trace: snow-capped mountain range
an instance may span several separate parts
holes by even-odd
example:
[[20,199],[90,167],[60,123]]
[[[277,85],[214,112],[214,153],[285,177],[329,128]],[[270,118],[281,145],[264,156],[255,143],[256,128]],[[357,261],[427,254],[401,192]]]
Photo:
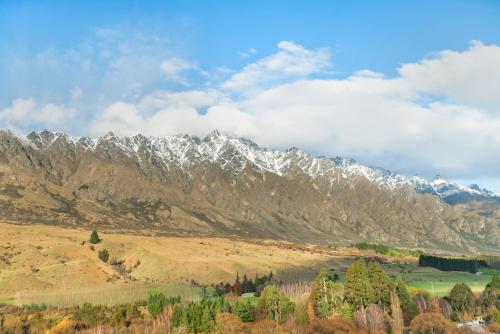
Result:
[[392,190],[411,187],[417,192],[436,196],[450,204],[454,204],[477,200],[491,200],[500,201],[500,195],[476,185],[465,186],[438,176],[431,180],[418,176],[407,176],[381,168],[361,164],[352,159],[343,158],[315,157],[297,148],[282,151],[263,148],[249,140],[224,134],[217,130],[202,139],[193,136],[181,135],[158,137],[138,135],[132,136],[117,136],[111,132],[99,138],[75,137],[49,131],[33,132],[26,136],[19,135],[9,132],[11,136],[16,136],[20,141],[36,150],[47,150],[53,146],[65,143],[86,151],[108,153],[110,146],[132,158],[140,165],[148,162],[166,169],[176,167],[188,173],[191,166],[201,161],[217,164],[224,170],[236,174],[248,167],[282,176],[289,176],[297,170],[313,178],[322,177],[330,178],[332,184],[339,175],[344,178],[362,177],[379,186]]
[[291,240],[306,242],[339,242],[346,243],[369,241],[402,246],[475,253],[497,253],[500,246],[500,196],[476,186],[463,186],[439,177],[429,180],[416,176],[409,177],[379,168],[367,166],[345,158],[315,157],[297,148],[280,151],[260,147],[251,141],[214,131],[204,138],[185,135],[154,137],[141,135],[120,136],[110,133],[98,138],[74,137],[61,133],[43,131],[22,135],[0,130],[0,220],[23,223],[107,229],[113,231],[163,233],[187,236],[198,235]]

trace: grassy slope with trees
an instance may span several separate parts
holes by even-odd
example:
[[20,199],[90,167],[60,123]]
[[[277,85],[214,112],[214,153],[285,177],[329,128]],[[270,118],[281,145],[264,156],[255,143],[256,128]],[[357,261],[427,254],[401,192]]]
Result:
[[224,291],[215,287],[203,290],[199,299],[195,301],[184,301],[179,297],[167,297],[161,293],[153,292],[146,301],[112,307],[85,305],[66,309],[52,309],[40,304],[21,307],[3,306],[0,313],[0,328],[1,332],[34,331],[52,333],[69,333],[77,330],[81,333],[110,332],[143,333],[331,333],[388,333],[401,334],[407,328],[417,334],[438,333],[466,333],[455,328],[453,322],[466,320],[476,315],[484,316],[492,321],[490,328],[497,330],[500,326],[500,278],[494,275],[481,294],[474,295],[468,285],[463,283],[456,284],[445,298],[432,297],[425,291],[409,292],[399,275],[394,279],[376,262],[365,263],[361,258],[350,265],[343,281],[326,270],[321,270],[312,284],[309,296],[305,301],[293,301],[270,274],[263,281],[263,286],[246,283],[246,287],[258,297],[256,305],[239,295],[246,293],[239,275]]

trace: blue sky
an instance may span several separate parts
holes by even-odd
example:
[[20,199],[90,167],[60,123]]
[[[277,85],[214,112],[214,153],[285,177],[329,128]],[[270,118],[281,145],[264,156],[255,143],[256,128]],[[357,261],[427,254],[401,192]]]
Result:
[[496,1],[96,1],[0,1],[0,126],[23,132],[46,128],[81,135],[99,135],[109,130],[126,135],[140,132],[153,135],[166,135],[183,132],[202,136],[216,127],[233,134],[248,137],[263,145],[278,148],[298,146],[315,154],[344,155],[409,174],[429,176],[439,173],[464,182],[476,182],[500,192],[500,176],[496,168],[500,163],[500,102],[493,88],[497,84],[500,65],[500,3]]

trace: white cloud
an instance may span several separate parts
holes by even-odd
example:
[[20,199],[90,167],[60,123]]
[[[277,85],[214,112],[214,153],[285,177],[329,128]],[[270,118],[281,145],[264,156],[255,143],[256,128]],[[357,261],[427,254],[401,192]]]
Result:
[[[191,134],[201,134],[209,124],[204,122],[208,118],[200,114],[205,108],[223,103],[224,98],[220,92],[213,90],[205,91],[192,91],[180,92],[158,91],[142,99],[136,104],[127,103],[120,101],[112,104],[104,110],[102,114],[94,120],[92,127],[93,133],[100,135],[111,130],[118,133],[129,135],[140,133],[144,133],[152,135],[158,135],[175,134],[179,133],[179,129],[189,129]],[[217,124],[211,123],[215,128]]]
[[238,55],[242,58],[247,58],[251,56],[256,54],[257,52],[258,51],[254,48],[251,48],[245,51],[239,52]]
[[[310,50],[292,42],[280,42],[276,53],[247,66],[223,83],[221,89],[202,90],[181,92],[158,92],[150,94],[134,104],[119,102],[111,105],[95,120],[93,129],[97,134],[112,130],[122,134],[143,133],[157,135],[187,133],[202,136],[215,128],[252,139],[265,146],[280,148],[298,146],[318,154],[351,156],[371,163],[412,173],[439,172],[452,177],[467,178],[479,175],[486,177],[498,174],[497,167],[500,163],[500,115],[490,109],[500,110],[497,91],[488,86],[495,84],[497,69],[500,64],[497,47],[475,43],[463,52],[447,51],[439,53],[436,58],[402,66],[399,70],[400,75],[389,79],[379,73],[367,70],[360,71],[344,79],[316,79],[307,77],[331,66],[329,53],[326,49]],[[245,95],[232,94],[246,89]]]
[[430,59],[425,59],[417,63],[405,64],[398,69],[401,76],[416,90],[423,93],[447,97],[459,102],[498,111],[500,110],[500,96],[499,92],[500,82],[500,47],[496,45],[485,45],[475,40],[469,49],[463,52],[447,50],[437,53],[435,57]]
[[23,121],[32,111],[35,106],[34,100],[30,98],[31,99],[18,99],[14,100],[10,106],[0,111],[0,120],[8,123],[13,122]]
[[200,70],[197,64],[188,61],[178,57],[174,57],[163,62],[160,66],[162,71],[169,80],[180,83],[187,86],[187,80],[184,74],[189,71],[200,71]]
[[64,105],[58,105],[53,103],[49,103],[43,107],[38,111],[33,112],[31,116],[37,123],[48,125],[57,125],[70,119],[74,116],[75,110],[71,108],[68,108]]
[[[238,71],[221,66],[208,75],[195,63],[172,55],[170,48],[164,43],[137,37],[125,42],[121,34],[111,31],[100,31],[97,37],[73,52],[61,53],[56,50],[42,51],[33,62],[21,59],[16,63],[16,78],[30,78],[29,73],[36,72],[43,80],[21,82],[35,92],[54,83],[52,90],[67,92],[68,87],[74,87],[67,95],[67,104],[50,102],[59,100],[45,90],[40,93],[44,102],[37,98],[18,99],[0,108],[0,126],[28,131],[42,127],[65,129],[83,134],[103,134],[111,130],[126,135],[141,133],[155,135],[186,133],[203,136],[215,128],[252,139],[263,146],[278,148],[297,146],[317,154],[350,156],[380,166],[412,173],[427,173],[436,172],[461,179],[497,179],[500,162],[500,59],[500,46],[474,42],[464,51],[445,50],[416,62],[401,65],[393,78],[366,68],[344,78],[337,78],[327,71],[333,66],[329,49],[308,49],[294,42],[280,41],[275,53],[251,62]],[[165,76],[170,81],[187,85],[194,74],[206,80],[195,89],[180,91],[167,91]],[[92,111],[87,122],[80,109],[88,105],[88,111],[102,104],[98,112]],[[71,77],[68,85],[65,76]]]
[[331,67],[330,57],[330,53],[328,49],[307,50],[302,46],[293,42],[286,41],[278,42],[278,52],[270,56],[263,58],[256,62],[245,66],[241,71],[234,74],[230,79],[223,83],[222,87],[229,90],[235,90],[254,89],[267,84],[275,84],[285,79],[305,77],[311,74],[317,73],[326,68]]
[[53,103],[49,103],[38,109],[35,101],[31,98],[27,99],[17,99],[12,102],[10,106],[0,110],[0,122],[5,128],[9,128],[31,130],[30,127],[47,126],[58,126],[73,118],[75,114],[75,110],[64,105],[58,105]]

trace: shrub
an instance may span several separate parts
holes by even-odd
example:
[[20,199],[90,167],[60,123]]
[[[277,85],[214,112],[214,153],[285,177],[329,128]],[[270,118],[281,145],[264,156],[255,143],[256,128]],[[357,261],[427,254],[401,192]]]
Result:
[[366,334],[367,332],[362,329],[358,328],[352,321],[344,318],[336,318],[334,319],[317,319],[312,321],[309,327],[311,328],[314,333],[323,334]]
[[238,316],[232,313],[224,312],[225,313],[220,313],[216,315],[215,324],[216,324],[217,332],[221,334],[238,334],[242,332],[243,328],[243,324],[240,320]]
[[96,230],[94,230],[91,232],[90,239],[91,240],[89,240],[91,244],[97,244],[101,242],[102,240],[100,239],[98,234]]
[[119,323],[124,319],[127,317],[127,307],[125,306],[121,306],[116,308],[112,317],[112,320],[116,321],[115,322],[115,323]]
[[495,308],[495,309],[492,310],[491,315],[492,320],[496,322],[498,324],[500,324],[500,310],[499,310]]
[[445,319],[443,315],[439,313],[421,313],[412,320],[410,327],[412,331],[416,334],[445,334],[447,330],[450,326],[449,322]]
[[179,327],[182,323],[184,312],[182,305],[178,304],[175,304],[173,308],[171,318],[172,326],[175,327]]
[[148,311],[154,318],[164,312],[163,311],[167,303],[165,296],[161,293],[150,294],[148,301],[148,306],[147,304]]
[[485,286],[488,288],[493,288],[499,290],[500,290],[500,279],[497,274],[498,273],[494,272],[492,278],[492,280]]
[[183,320],[188,330],[193,333],[204,332],[208,332],[213,330],[216,315],[219,313],[230,312],[231,309],[229,304],[224,297],[209,297],[196,302],[191,302],[185,306]]
[[256,322],[255,325],[252,327],[251,332],[253,334],[273,334],[277,333],[276,322],[268,319],[267,319]]
[[296,324],[307,324],[311,321],[310,320],[308,312],[308,308],[307,305],[302,303],[299,303],[295,305],[294,314],[294,320]]
[[109,259],[109,253],[107,249],[102,249],[104,250],[99,250],[98,255],[99,259],[103,261],[103,262],[107,262]]
[[71,319],[66,318],[62,320],[56,325],[46,332],[46,334],[59,334],[74,333],[76,329],[79,329],[79,324],[75,321]]
[[243,322],[251,322],[255,321],[255,307],[251,304],[249,299],[244,300],[246,301],[238,301],[236,305],[235,310],[236,313]]

